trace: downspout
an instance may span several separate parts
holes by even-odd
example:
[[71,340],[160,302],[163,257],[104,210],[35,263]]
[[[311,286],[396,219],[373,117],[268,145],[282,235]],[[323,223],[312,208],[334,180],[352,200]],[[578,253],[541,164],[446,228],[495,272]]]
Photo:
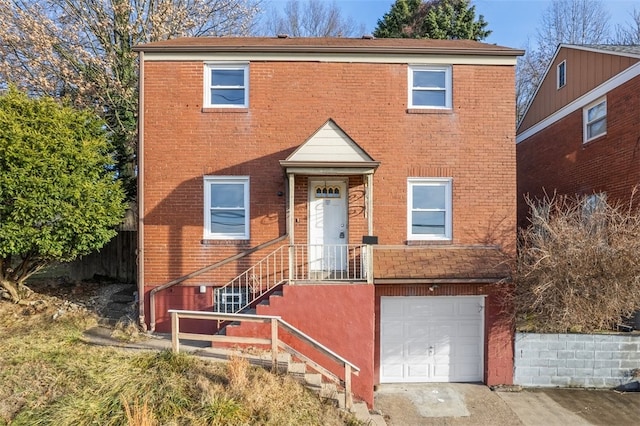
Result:
[[138,86],[139,94],[138,117],[138,133],[137,156],[138,163],[137,172],[137,193],[138,215],[138,242],[137,258],[138,274],[138,294],[139,316],[139,324],[143,330],[147,330],[145,319],[145,298],[144,285],[145,281],[144,272],[144,186],[143,182],[144,170],[144,73],[144,51],[139,52],[139,79]]

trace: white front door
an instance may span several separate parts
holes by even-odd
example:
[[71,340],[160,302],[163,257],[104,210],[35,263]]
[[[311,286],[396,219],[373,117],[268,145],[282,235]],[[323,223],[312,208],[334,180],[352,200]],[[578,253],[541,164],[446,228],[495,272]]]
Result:
[[309,187],[310,195],[309,240],[309,270],[314,271],[322,271],[333,272],[346,270],[347,260],[347,254],[346,245],[348,241],[347,216],[347,197],[346,182],[337,180],[312,180]]
[[396,296],[392,297],[381,297],[380,316],[380,383],[421,382],[474,382],[483,380],[484,328],[484,298],[480,296],[417,296],[407,297]]

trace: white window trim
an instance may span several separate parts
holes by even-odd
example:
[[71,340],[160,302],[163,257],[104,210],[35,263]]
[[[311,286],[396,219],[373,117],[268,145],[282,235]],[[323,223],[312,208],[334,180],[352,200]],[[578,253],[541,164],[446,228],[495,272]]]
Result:
[[[604,132],[590,138],[588,138],[588,126],[596,120],[589,122],[588,119],[588,114],[589,110],[598,105],[604,102],[605,110],[605,114],[604,118],[607,122],[608,114],[608,109],[607,100],[606,96],[597,99],[584,107],[583,108],[583,143],[586,143],[608,134],[606,129]],[[606,128],[608,130],[608,122]]]
[[[422,240],[435,240],[448,241],[452,239],[452,178],[425,178],[411,177],[407,179],[407,239],[411,241]],[[445,234],[412,234],[412,228],[413,194],[412,187],[415,185],[425,185],[444,186],[446,190],[445,199]]]
[[[249,104],[249,63],[205,63],[204,68],[204,86],[203,95],[204,97],[203,104],[205,108],[248,108]],[[218,69],[242,69],[244,72],[244,81],[243,85],[244,93],[244,103],[241,105],[213,104],[211,98],[211,90],[212,86],[211,77],[211,70],[215,70]],[[226,88],[240,88],[240,86],[223,86]]]
[[[408,105],[410,109],[452,109],[452,66],[427,66],[409,65],[408,70]],[[412,96],[414,88],[413,83],[413,71],[445,71],[445,106],[413,105],[413,96]],[[429,90],[427,87],[423,90]]]
[[[249,176],[204,176],[204,224],[204,239],[221,240],[246,240],[250,238],[250,197]],[[236,234],[212,233],[211,229],[211,216],[210,212],[211,202],[211,186],[217,183],[240,183],[244,185],[244,195],[245,217],[244,232],[242,235]]]
[[[556,80],[557,84],[557,89],[560,89],[566,85],[567,75],[566,59],[562,61],[562,62],[557,65],[557,76]],[[564,81],[562,85],[561,83],[561,69],[563,69],[564,79]]]

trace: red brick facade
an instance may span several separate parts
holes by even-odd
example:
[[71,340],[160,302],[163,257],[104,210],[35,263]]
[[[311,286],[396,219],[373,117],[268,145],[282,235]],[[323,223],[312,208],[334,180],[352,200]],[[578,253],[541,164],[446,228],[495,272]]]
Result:
[[[369,214],[373,214],[373,231],[380,245],[423,246],[428,249],[429,243],[407,242],[407,177],[443,177],[452,178],[452,235],[451,246],[493,244],[512,248],[515,240],[515,214],[516,210],[514,65],[485,63],[470,51],[474,60],[462,61],[452,55],[452,110],[408,110],[408,63],[386,62],[382,53],[375,61],[249,60],[249,108],[233,110],[203,109],[203,60],[145,60],[143,70],[143,180],[144,208],[142,212],[144,257],[140,260],[144,273],[145,313],[149,310],[148,292],[155,287],[257,245],[286,234],[288,181],[280,164],[328,120],[332,120],[379,165],[373,177],[373,212],[366,212],[363,175],[342,176],[348,183],[348,243],[357,244],[367,232]],[[203,177],[207,175],[249,176],[251,209],[250,240],[203,240]],[[169,328],[166,308],[211,309],[211,288],[204,296],[195,291],[197,285],[222,285],[265,255],[258,253],[187,281],[157,295],[158,331]],[[512,335],[495,326],[495,307],[489,307],[487,316],[486,381],[492,383],[512,383]],[[307,243],[308,211],[307,175],[296,176],[294,242]],[[470,287],[460,283],[464,288],[454,294],[492,294],[491,284]],[[322,323],[301,321],[306,327],[320,327]],[[374,300],[362,303],[370,307],[373,315]],[[366,371],[377,368],[372,359]],[[304,332],[322,334],[318,328]],[[511,60],[519,53],[511,50]],[[489,50],[495,47],[478,45]]]

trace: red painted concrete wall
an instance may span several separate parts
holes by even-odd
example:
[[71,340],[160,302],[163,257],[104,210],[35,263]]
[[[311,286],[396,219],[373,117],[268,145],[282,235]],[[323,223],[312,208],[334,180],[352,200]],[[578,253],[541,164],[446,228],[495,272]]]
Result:
[[[373,406],[374,365],[374,286],[365,284],[344,285],[333,284],[329,285],[303,285],[283,286],[283,297],[270,297],[270,305],[258,305],[256,314],[281,316],[284,320],[360,368],[359,375],[352,375],[352,387],[354,395]],[[240,327],[227,327],[227,334],[235,336],[266,336],[270,334],[269,326],[247,323],[243,323]],[[283,340],[315,361],[323,359],[312,349],[289,336],[282,336]],[[344,369],[325,359],[319,364],[344,379]]]
[[640,76],[607,93],[607,134],[585,144],[583,142],[583,125],[582,108],[527,139],[517,144],[518,223],[525,226],[528,209],[524,199],[525,194],[539,198],[543,197],[545,192],[549,194],[587,195],[597,192],[606,192],[608,201],[628,201],[634,187],[640,183],[640,153],[637,148],[640,135],[640,122],[638,114],[640,110]]

